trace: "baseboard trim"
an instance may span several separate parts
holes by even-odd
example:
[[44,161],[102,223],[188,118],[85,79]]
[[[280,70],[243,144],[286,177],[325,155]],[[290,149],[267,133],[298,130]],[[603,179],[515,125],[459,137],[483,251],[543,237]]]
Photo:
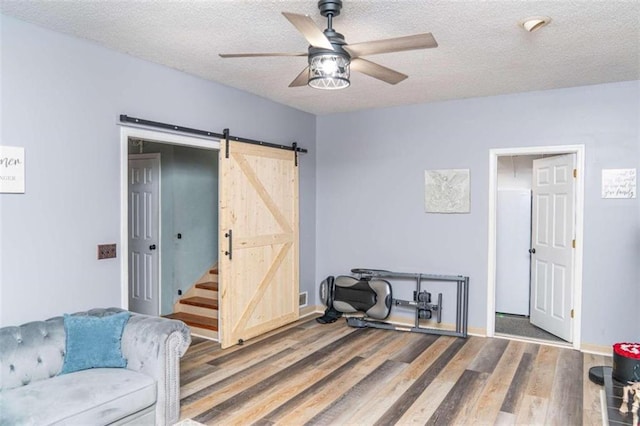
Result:
[[[612,346],[583,343],[582,342],[580,352],[606,356],[612,356]],[[412,327],[414,324],[414,319],[405,316],[391,315],[384,321],[394,325],[406,327]],[[324,313],[326,307],[322,305],[313,305],[300,308],[300,320],[312,315]],[[486,329],[481,327],[468,327],[468,335],[479,337],[487,337]],[[455,330],[455,324],[451,323],[435,323],[426,325],[430,328],[438,329]],[[562,344],[554,344],[554,342],[549,342],[536,339],[535,343],[545,344],[565,348],[570,347],[572,343]],[[512,340],[531,342],[535,340],[530,339],[520,339],[515,336],[510,336],[496,335],[495,338],[503,338]],[[356,316],[362,315],[350,315],[348,314],[343,317]]]
[[582,343],[581,346],[580,351],[584,353],[594,354],[597,355],[612,356],[613,351],[612,346],[604,345],[599,345],[587,343]]
[[[391,315],[383,321],[396,325],[407,327],[413,327],[415,324],[415,319],[404,316]],[[456,328],[454,323],[438,323],[434,320],[426,320],[421,323],[423,327],[441,330],[455,331]],[[470,335],[480,337],[486,337],[485,329],[477,327],[467,327],[467,334]]]
[[312,315],[316,314],[320,314],[324,312],[325,308],[321,306],[317,305],[308,305],[310,306],[301,307],[299,310],[299,319],[303,319]]

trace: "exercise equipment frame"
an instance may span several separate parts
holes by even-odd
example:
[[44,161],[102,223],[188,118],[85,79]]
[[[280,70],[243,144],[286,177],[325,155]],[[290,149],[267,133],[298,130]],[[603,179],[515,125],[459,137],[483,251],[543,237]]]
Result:
[[[347,318],[348,325],[359,328],[366,327],[433,334],[467,338],[468,319],[469,276],[440,275],[416,273],[393,272],[382,270],[357,268],[350,271],[355,274],[359,274],[360,279],[382,278],[395,279],[414,279],[416,282],[415,299],[421,294],[422,281],[456,282],[456,319],[455,330],[421,327],[419,314],[420,306],[417,300],[411,301],[396,299],[391,300],[394,306],[403,306],[415,308],[415,323],[413,328],[379,321],[375,321],[360,317],[351,317]],[[429,303],[431,308],[438,306],[436,310],[439,324],[441,318],[442,304],[442,297],[440,293],[437,306]]]

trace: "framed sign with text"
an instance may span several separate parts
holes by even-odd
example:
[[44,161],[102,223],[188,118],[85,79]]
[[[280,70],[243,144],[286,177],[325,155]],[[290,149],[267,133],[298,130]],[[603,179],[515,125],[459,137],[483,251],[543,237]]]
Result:
[[0,146],[0,193],[25,193],[25,155],[23,147]]
[[636,169],[632,168],[633,169],[602,169],[602,198],[636,198],[637,194]]

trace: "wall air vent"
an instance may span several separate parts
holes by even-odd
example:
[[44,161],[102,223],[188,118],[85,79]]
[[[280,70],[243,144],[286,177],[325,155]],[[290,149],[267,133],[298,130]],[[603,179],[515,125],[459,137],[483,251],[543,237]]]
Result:
[[299,294],[299,307],[302,307],[307,306],[308,298],[308,292],[304,292]]

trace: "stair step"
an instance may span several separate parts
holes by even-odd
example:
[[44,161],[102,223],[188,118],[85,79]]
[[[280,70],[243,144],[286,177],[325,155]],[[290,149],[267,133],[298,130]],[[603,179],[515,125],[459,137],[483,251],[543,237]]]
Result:
[[166,318],[174,319],[182,321],[189,326],[194,327],[215,331],[218,331],[218,323],[217,319],[182,312],[171,314],[166,316]]
[[211,269],[210,269],[209,273],[215,275],[219,274],[218,273],[218,268],[216,267]]
[[185,304],[195,306],[212,309],[218,309],[218,301],[214,299],[207,298],[198,296],[194,297],[191,297],[179,300],[181,304]]
[[207,290],[218,291],[218,283],[214,282],[206,282],[204,283],[199,283],[195,285],[196,288],[203,289]]

